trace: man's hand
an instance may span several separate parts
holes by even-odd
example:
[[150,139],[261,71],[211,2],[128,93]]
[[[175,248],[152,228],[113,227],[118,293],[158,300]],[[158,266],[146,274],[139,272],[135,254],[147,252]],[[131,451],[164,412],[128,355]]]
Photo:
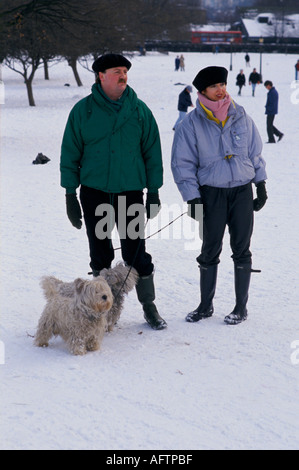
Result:
[[82,225],[82,214],[80,205],[75,192],[70,194],[66,194],[66,203],[67,215],[72,225],[78,229],[81,229]]
[[147,219],[152,219],[157,216],[161,209],[161,202],[159,198],[159,193],[148,192],[147,194],[146,205],[145,204],[146,209]]

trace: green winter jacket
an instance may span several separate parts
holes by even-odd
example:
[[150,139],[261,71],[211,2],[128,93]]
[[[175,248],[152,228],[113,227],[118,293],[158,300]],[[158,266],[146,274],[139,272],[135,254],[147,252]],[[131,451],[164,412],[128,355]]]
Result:
[[78,102],[71,111],[67,123],[62,141],[60,166],[61,174],[61,186],[65,188],[67,193],[75,192],[80,184],[107,192],[119,193],[124,191],[148,189],[149,192],[155,192],[163,185],[163,173],[160,138],[158,128],[152,113],[145,103],[139,100],[133,89],[128,86],[119,102],[121,106],[116,106],[116,102],[112,102],[102,91],[99,84],[94,84],[90,95]]

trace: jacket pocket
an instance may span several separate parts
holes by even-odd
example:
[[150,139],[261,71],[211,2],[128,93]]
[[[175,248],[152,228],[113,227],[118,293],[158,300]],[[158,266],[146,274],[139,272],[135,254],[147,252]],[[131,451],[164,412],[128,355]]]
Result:
[[237,158],[234,158],[232,163],[233,165],[234,182],[246,183],[254,179],[255,174],[255,170],[251,161],[248,157],[244,159],[236,157]]
[[247,130],[243,128],[241,129],[232,129],[231,132],[232,149],[236,151],[237,155],[241,149],[243,149],[247,148]]
[[229,165],[226,160],[220,159],[211,163],[205,167],[199,169],[198,174],[198,180],[201,186],[205,185],[219,187],[225,187],[231,182],[232,178],[232,174]]

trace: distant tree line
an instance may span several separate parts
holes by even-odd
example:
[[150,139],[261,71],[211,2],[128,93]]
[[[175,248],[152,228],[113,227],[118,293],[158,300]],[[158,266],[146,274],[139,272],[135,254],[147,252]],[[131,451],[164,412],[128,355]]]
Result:
[[298,0],[256,0],[253,5],[253,7],[258,9],[259,11],[263,11],[272,13],[283,12],[286,14],[298,13]]
[[172,0],[37,0],[0,0],[0,62],[4,64],[23,77],[26,87],[30,106],[35,106],[32,84],[36,70],[43,65],[45,73],[45,79],[49,79],[48,65],[51,61],[66,60],[72,69],[78,86],[82,86],[77,67],[77,63],[88,64],[87,58],[91,56],[95,58],[104,53],[111,51],[115,52],[132,51],[143,45],[147,39],[155,39],[184,40],[189,33],[189,25],[194,19],[194,15],[200,16],[198,8],[185,8],[179,2]]
[[[250,10],[259,13],[272,13],[281,18],[290,14],[298,13],[298,0],[252,0],[249,2],[233,2],[232,6],[228,8],[227,2],[224,1],[211,4],[206,4],[206,15],[208,22],[231,23],[239,21],[242,16]],[[180,0],[184,2],[189,0]]]

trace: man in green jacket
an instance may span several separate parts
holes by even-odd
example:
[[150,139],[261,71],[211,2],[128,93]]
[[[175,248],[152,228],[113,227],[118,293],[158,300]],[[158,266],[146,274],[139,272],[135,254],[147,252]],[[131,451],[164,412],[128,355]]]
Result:
[[[145,319],[153,329],[163,329],[168,325],[160,316],[154,303],[155,295],[153,276],[154,267],[151,256],[146,252],[144,236],[144,216],[139,220],[139,233],[133,232],[128,228],[136,225],[136,211],[140,208],[144,209],[148,218],[156,217],[160,209],[159,189],[163,183],[163,172],[160,137],[158,127],[151,111],[137,96],[133,89],[127,85],[127,73],[133,64],[123,56],[118,54],[104,54],[93,63],[93,69],[96,75],[96,82],[92,87],[92,93],[77,103],[70,112],[63,138],[61,152],[61,186],[66,189],[66,200],[67,214],[73,226],[80,229],[82,225],[82,207],[89,243],[92,273],[97,277],[101,270],[110,267],[114,257],[114,250],[110,236],[115,222],[120,236],[122,257],[126,264],[135,268],[140,276],[136,288],[138,298],[142,305]],[[81,207],[75,191],[80,186]],[[146,187],[147,191],[145,209],[143,202],[143,191]]]

